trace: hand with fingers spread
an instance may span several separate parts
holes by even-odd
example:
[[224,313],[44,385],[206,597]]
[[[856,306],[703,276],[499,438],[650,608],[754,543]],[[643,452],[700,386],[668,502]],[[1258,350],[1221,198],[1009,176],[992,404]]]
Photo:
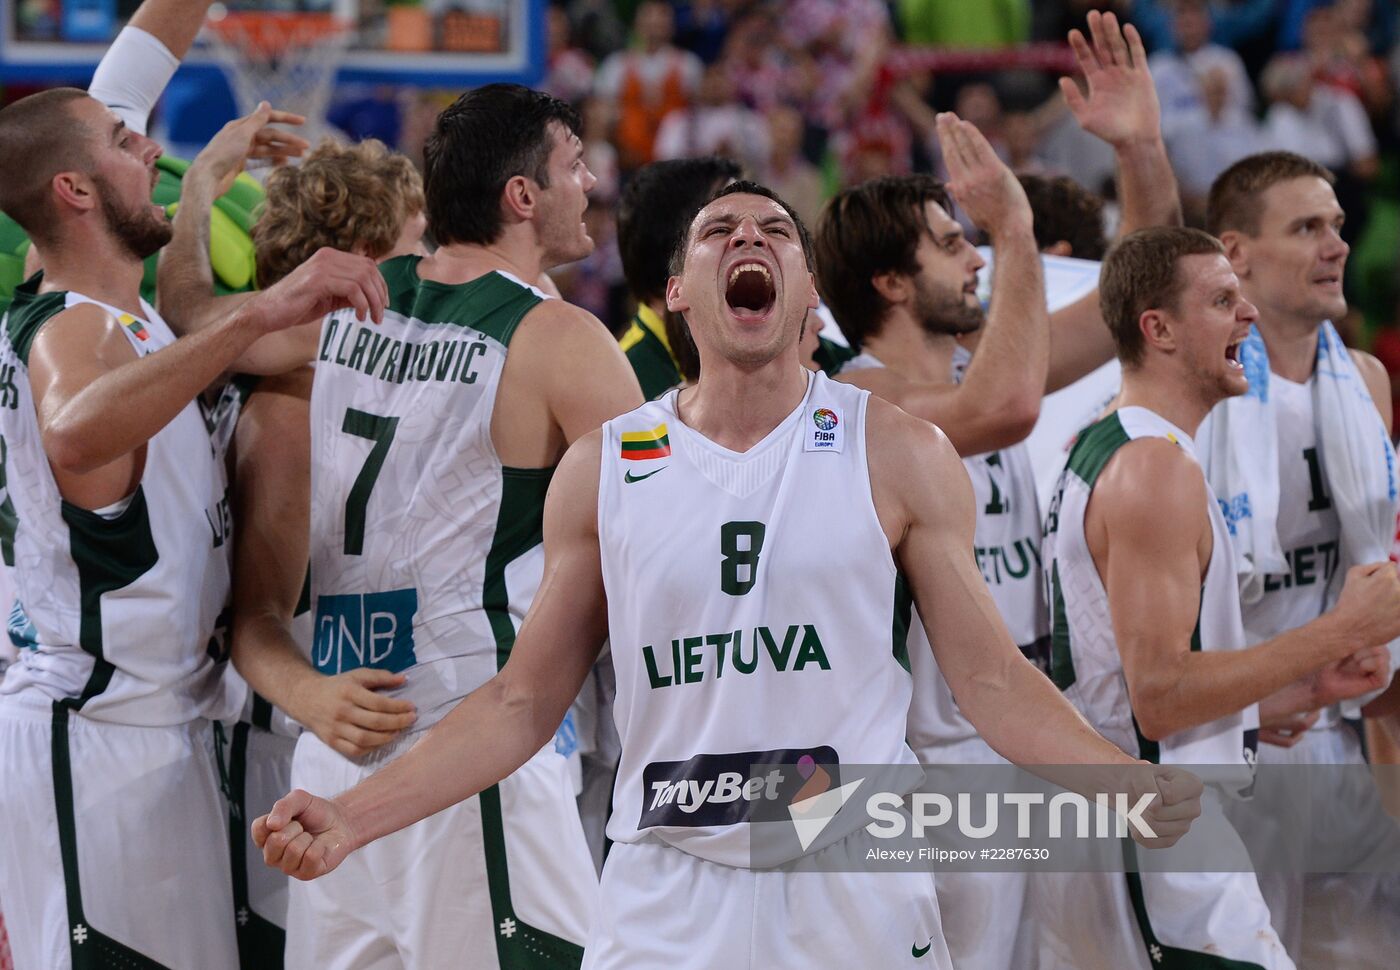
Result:
[[1121,26],[1115,14],[1092,11],[1088,14],[1089,40],[1077,29],[1069,32],[1069,43],[1089,88],[1086,96],[1072,78],[1061,77],[1059,85],[1068,106],[1083,129],[1115,147],[1160,138],[1160,106],[1141,37],[1132,24]]
[[348,253],[326,247],[319,250],[298,268],[268,289],[258,293],[242,307],[253,316],[264,331],[269,333],[315,321],[337,310],[354,308],[358,320],[372,319],[376,323],[381,322],[388,299],[387,287],[375,261],[366,256]]
[[277,124],[304,124],[304,117],[288,112],[273,109],[267,102],[262,102],[253,113],[227,123],[196,157],[185,177],[189,179],[207,179],[213,181],[215,197],[228,190],[249,158],[268,158],[279,164],[292,157],[299,157],[310,145],[305,139],[289,131],[270,126]]
[[288,713],[340,754],[352,758],[359,757],[395,739],[414,722],[417,713],[411,701],[387,696],[383,691],[401,686],[406,680],[405,675],[372,668],[359,668],[332,676],[317,675],[302,688],[295,704],[288,707]]
[[949,176],[946,188],[970,219],[994,240],[1007,233],[1031,232],[1032,212],[1024,190],[1016,177],[997,155],[987,140],[975,126],[951,113],[940,113],[936,120],[940,147]]
[[254,843],[262,849],[265,863],[305,882],[332,871],[356,846],[355,836],[335,802],[314,796],[297,788],[277,801],[269,813],[256,819],[251,828]]

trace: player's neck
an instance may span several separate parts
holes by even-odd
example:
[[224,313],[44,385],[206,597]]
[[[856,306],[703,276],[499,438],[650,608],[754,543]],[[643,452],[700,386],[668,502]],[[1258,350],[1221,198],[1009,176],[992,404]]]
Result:
[[876,358],[890,371],[908,380],[921,383],[947,384],[952,381],[952,361],[957,345],[956,337],[946,334],[930,334],[915,322],[901,315],[892,314],[878,333],[865,338],[861,349]]
[[1116,401],[1118,407],[1136,406],[1150,410],[1194,438],[1199,426],[1216,402],[1203,400],[1193,385],[1169,374],[1149,372],[1146,368],[1124,368],[1122,380],[1122,389]]
[[469,282],[493,271],[504,271],[533,286],[543,271],[542,254],[534,242],[514,238],[507,233],[492,244],[452,243],[441,247],[419,263],[418,274],[420,278],[450,285]]
[[786,352],[763,366],[753,369],[742,368],[727,361],[710,362],[702,359],[700,379],[695,385],[682,391],[677,402],[678,414],[687,426],[717,444],[736,452],[745,452],[769,434],[800,404],[807,391],[809,372],[797,362],[795,354]]
[[145,316],[139,295],[145,265],[117,240],[104,236],[83,241],[83,245],[72,245],[41,249],[39,253],[44,271],[44,289],[51,291],[72,291],[139,317]]
[[1319,333],[1322,321],[1292,318],[1282,314],[1267,314],[1263,310],[1256,325],[1263,339],[1268,354],[1270,371],[1288,380],[1303,383],[1310,379],[1315,369]]

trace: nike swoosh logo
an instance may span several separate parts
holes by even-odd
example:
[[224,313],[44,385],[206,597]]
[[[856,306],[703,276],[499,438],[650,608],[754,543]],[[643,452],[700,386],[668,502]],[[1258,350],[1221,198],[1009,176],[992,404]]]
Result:
[[911,946],[911,952],[913,957],[917,959],[922,957],[930,951],[932,943],[931,938],[929,943],[921,949],[916,945]]
[[641,481],[658,473],[670,466],[662,466],[662,467],[643,475],[634,475],[629,471],[625,473],[624,481],[629,484]]

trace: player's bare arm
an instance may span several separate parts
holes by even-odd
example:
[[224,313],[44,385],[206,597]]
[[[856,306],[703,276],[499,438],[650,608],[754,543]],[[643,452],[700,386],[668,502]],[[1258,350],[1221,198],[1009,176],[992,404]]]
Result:
[[37,332],[30,353],[30,376],[44,446],[68,500],[96,508],[123,498],[140,478],[143,446],[260,336],[316,319],[336,309],[353,306],[358,313],[380,319],[388,292],[372,260],[324,249],[302,268],[317,264],[313,273],[298,272],[234,310],[220,321],[157,352],[138,358],[114,315],[99,307],[86,303],[58,313]]
[[309,414],[312,371],[305,368],[261,381],[242,409],[235,436],[235,482],[234,613],[230,656],[238,672],[258,692],[345,757],[358,757],[393,740],[416,719],[412,702],[386,696],[380,691],[402,685],[405,675],[367,666],[329,677],[313,668],[294,639],[291,624],[307,569],[311,470]]
[[478,792],[516,770],[551,738],[596,660],[608,628],[597,525],[598,483],[601,465],[601,431],[580,439],[566,454],[553,478],[544,510],[545,565],[540,588],[523,623],[509,659],[498,675],[466,698],[406,753],[361,784],[330,800],[297,790],[277,802],[271,813],[253,822],[253,838],[263,848],[265,861],[298,878],[311,879],[335,868],[352,849],[398,830]]
[[[1179,194],[1160,129],[1160,108],[1141,37],[1132,25],[1120,25],[1114,14],[1091,11],[1088,17],[1089,39],[1076,29],[1069,34],[1070,45],[1088,87],[1084,94],[1072,78],[1061,78],[1060,87],[1066,103],[1081,127],[1113,147],[1118,169],[1118,192],[1122,207],[1119,237],[1155,225],[1180,225],[1182,218]],[[1112,357],[1114,348],[1101,314],[1097,290],[1051,315],[1051,354],[1046,393],[1074,382]]]
[[[998,264],[985,329],[962,383],[912,381],[882,369],[859,370],[843,378],[942,428],[961,455],[974,455],[1019,443],[1030,431],[1038,417],[1048,358],[1048,328],[1041,263],[1033,235],[1031,209],[1021,186],[976,127],[949,114],[939,115],[938,130],[949,174],[948,191],[971,219],[989,235],[996,250]],[[955,226],[936,242],[954,249],[968,245]]]
[[1108,766],[1101,779],[1106,786],[1127,784],[1164,795],[1151,809],[1159,840],[1150,844],[1167,846],[1180,837],[1199,814],[1200,781],[1185,771],[1141,764],[1097,733],[1042,673],[1020,653],[1006,629],[972,555],[975,511],[971,487],[960,460],[944,434],[888,405],[872,399],[867,417],[867,450],[876,509],[900,567],[908,577],[914,600],[940,667],[962,711],[992,747],[1008,759],[1027,766],[1056,765]]
[[[162,251],[157,277],[157,302],[161,315],[178,336],[198,332],[252,296],[248,294],[214,294],[214,271],[209,258],[210,215],[216,199],[228,191],[249,158],[284,158],[302,154],[308,144],[300,135],[271,127],[276,123],[299,125],[306,120],[290,112],[276,111],[264,102],[250,115],[228,122],[198,154],[181,180],[181,199],[175,212],[174,235]],[[258,344],[236,363],[234,370],[258,374],[258,368],[259,358],[276,361],[276,354],[266,353],[273,348]],[[271,338],[264,343],[286,343],[288,339],[308,347],[315,343],[314,325],[306,331]]]
[[545,300],[527,313],[511,343],[492,420],[492,441],[506,466],[535,468],[552,466],[570,443],[599,428],[606,421],[645,403],[635,375],[616,341],[597,318],[580,308],[559,300]]
[[[1190,650],[1190,642],[1198,619],[1201,586],[1211,552],[1206,485],[1198,466],[1182,450],[1161,438],[1129,442],[1110,460],[1096,484],[1086,514],[1085,534],[1097,569],[1104,582],[1134,714],[1144,735],[1154,740],[1231,715],[1281,689],[1297,678],[1400,635],[1400,583],[1389,563],[1353,567],[1335,610],[1291,632],[1241,651]],[[1358,669],[1362,681],[1371,674]]]

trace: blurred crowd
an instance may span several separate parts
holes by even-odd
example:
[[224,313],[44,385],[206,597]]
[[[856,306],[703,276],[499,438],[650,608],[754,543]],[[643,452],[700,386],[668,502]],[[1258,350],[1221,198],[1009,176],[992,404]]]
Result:
[[[1354,248],[1347,284],[1359,313],[1343,330],[1349,339],[1371,344],[1400,375],[1400,331],[1391,331],[1400,294],[1395,254],[1400,246],[1400,168],[1387,162],[1400,144],[1400,20],[1394,0],[851,0],[558,0],[548,7],[548,56],[541,88],[576,105],[584,118],[588,164],[599,180],[588,215],[598,249],[560,275],[565,296],[618,325],[629,318],[613,223],[615,201],[631,171],[653,159],[722,154],[741,162],[748,175],[774,188],[811,222],[831,193],[883,173],[943,172],[933,119],[937,110],[952,109],[978,126],[1017,173],[1068,176],[1109,199],[1106,216],[1113,220],[1113,154],[1074,123],[1055,84],[1073,68],[1064,38],[1093,9],[1114,10],[1140,27],[1162,104],[1163,131],[1180,185],[1188,224],[1202,223],[1206,190],[1219,173],[1240,157],[1271,148],[1293,150],[1333,169],[1348,218],[1345,236]],[[354,110],[331,116],[354,136],[378,134],[415,156],[441,101],[428,96],[404,113],[396,137],[381,130],[357,130]],[[1382,331],[1363,333],[1361,320]]]

